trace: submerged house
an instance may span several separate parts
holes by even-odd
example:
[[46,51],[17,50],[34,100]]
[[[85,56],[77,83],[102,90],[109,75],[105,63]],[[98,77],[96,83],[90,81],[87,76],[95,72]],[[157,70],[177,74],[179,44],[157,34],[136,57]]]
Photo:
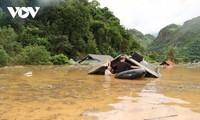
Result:
[[92,54],[88,54],[88,55],[77,63],[82,64],[101,64],[106,62],[107,60],[112,61],[114,58],[112,56],[108,55],[102,55]]
[[[127,56],[126,54],[126,62],[127,62],[134,66],[138,66],[145,69],[147,72],[148,73],[144,76],[147,77],[157,77],[155,78],[161,77],[161,75],[159,71],[158,67],[156,67],[153,65],[144,60],[143,56],[142,56],[136,52],[134,52],[131,56]],[[119,56],[115,58],[116,59],[112,61],[111,64],[114,69],[115,69],[116,63],[118,62],[121,55],[119,55]]]
[[167,60],[162,62],[160,65],[164,65],[171,66],[175,65],[175,62],[173,60],[169,59]]
[[[146,73],[145,77],[153,77],[157,78],[162,76],[161,75],[159,71],[158,67],[156,67],[152,65],[143,59],[143,56],[142,56],[136,52],[135,52],[131,55],[133,56],[129,56],[125,55],[126,57],[126,62],[130,63],[132,65],[136,66],[140,66],[140,67],[145,69],[147,71],[147,75]],[[104,74],[105,66],[101,66],[97,67],[93,69],[90,72],[89,70],[89,74]],[[113,69],[113,73],[115,73],[116,67],[117,62],[119,62],[119,59],[121,55],[117,56],[114,60],[111,61],[111,66]]]

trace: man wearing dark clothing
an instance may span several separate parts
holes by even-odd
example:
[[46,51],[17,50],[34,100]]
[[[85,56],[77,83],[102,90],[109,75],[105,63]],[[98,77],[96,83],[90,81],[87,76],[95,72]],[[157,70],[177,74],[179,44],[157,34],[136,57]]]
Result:
[[116,73],[119,73],[124,71],[129,70],[132,68],[140,68],[137,66],[131,66],[131,64],[130,64],[126,62],[125,63],[126,57],[124,56],[120,56],[120,62],[117,63],[116,68]]
[[128,70],[132,69],[131,68],[131,64],[130,64],[126,62],[118,62],[117,65],[116,73],[118,73]]

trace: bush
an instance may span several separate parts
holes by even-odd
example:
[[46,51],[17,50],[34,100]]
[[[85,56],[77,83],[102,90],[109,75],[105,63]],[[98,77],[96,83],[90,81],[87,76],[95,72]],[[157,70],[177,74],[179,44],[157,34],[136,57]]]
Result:
[[66,64],[70,64],[70,60],[69,62],[68,57],[63,54],[61,54],[53,56],[51,60],[53,64],[57,65]]
[[43,65],[47,64],[51,64],[50,60],[51,56],[50,58],[50,52],[48,52],[44,46],[34,46],[30,45],[32,46],[28,46],[24,48],[22,52],[17,58],[18,63],[23,64],[28,64],[35,65],[39,64]]
[[18,36],[15,32],[13,28],[9,27],[0,27],[0,44],[4,49],[8,55],[12,57],[13,56],[15,56],[18,51],[19,53],[20,47],[21,49],[20,43],[16,42],[16,40]]
[[0,48],[0,67],[7,65],[7,64],[9,61],[9,56],[3,48]]

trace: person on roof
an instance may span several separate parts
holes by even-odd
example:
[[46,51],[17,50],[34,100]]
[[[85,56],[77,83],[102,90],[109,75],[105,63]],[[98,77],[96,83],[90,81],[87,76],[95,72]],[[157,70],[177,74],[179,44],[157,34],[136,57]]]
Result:
[[119,59],[120,60],[116,65],[116,73],[118,73],[128,70],[136,68],[141,68],[137,66],[132,66],[132,65],[126,62],[125,63],[126,57],[127,56],[121,55]]

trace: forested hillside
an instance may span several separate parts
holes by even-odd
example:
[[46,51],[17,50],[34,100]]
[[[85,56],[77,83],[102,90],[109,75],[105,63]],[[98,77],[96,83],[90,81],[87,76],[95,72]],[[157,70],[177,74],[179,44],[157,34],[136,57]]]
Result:
[[191,20],[187,21],[183,24],[183,26],[172,24],[167,26],[160,31],[158,36],[154,42],[153,40],[153,43],[149,45],[147,51],[156,53],[157,56],[156,57],[161,60],[164,58],[169,58],[171,57],[166,55],[171,51],[173,57],[175,57],[171,59],[174,59],[178,61],[192,62],[196,62],[200,61],[200,17],[198,17]]
[[149,46],[153,41],[154,39],[155,41],[155,37],[153,35],[149,34],[144,35],[143,33],[135,29],[131,29],[129,30],[135,38],[137,41],[138,39],[138,41],[146,50],[147,46]]
[[[49,3],[45,0],[38,1],[36,0],[0,0],[0,5],[0,65],[17,64],[63,64],[68,63],[68,58],[78,59],[89,53],[105,54],[109,54],[115,56],[121,53],[130,53],[135,50],[142,51],[143,47],[139,44],[127,29],[120,25],[120,22],[118,18],[114,16],[112,12],[107,8],[100,8],[100,4],[96,1],[89,2],[86,0],[55,0],[57,1],[49,0]],[[41,7],[34,19],[29,15],[29,18],[23,19],[19,17],[13,18],[11,16],[7,9],[8,6],[24,6]]]

